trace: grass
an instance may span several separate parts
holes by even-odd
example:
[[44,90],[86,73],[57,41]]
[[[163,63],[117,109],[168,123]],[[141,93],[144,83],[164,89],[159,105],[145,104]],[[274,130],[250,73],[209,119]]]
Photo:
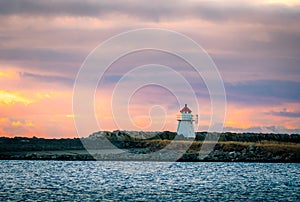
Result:
[[[292,151],[295,152],[300,151],[300,143],[284,142],[268,141],[264,140],[266,141],[256,142],[250,142],[228,141],[221,141],[216,143],[211,141],[206,141],[205,144],[210,144],[216,148],[214,149],[219,149],[225,151],[237,151],[241,152],[243,149],[247,149],[250,145],[254,145],[254,146],[259,148],[264,151],[268,152],[272,152],[272,153]],[[163,148],[167,146],[168,144],[170,149],[172,149],[180,151],[186,150],[189,144],[190,146],[189,151],[191,152],[195,151],[199,151],[203,143],[203,141],[196,141],[194,142],[181,140],[175,141],[170,146],[169,144],[173,141],[169,140],[148,140],[146,141],[152,144],[150,145],[155,145],[159,148]]]

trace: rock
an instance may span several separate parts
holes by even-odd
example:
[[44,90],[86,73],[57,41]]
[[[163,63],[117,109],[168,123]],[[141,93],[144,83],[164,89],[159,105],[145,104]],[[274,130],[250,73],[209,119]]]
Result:
[[212,156],[223,156],[226,154],[222,151],[218,150],[214,150],[212,153]]
[[233,159],[237,157],[237,152],[233,151],[231,152],[228,153],[228,154],[231,159]]
[[274,156],[276,157],[272,157],[271,159],[276,161],[281,160],[281,156]]
[[255,147],[255,146],[256,145],[253,144],[249,145],[248,150],[250,151],[254,151]]

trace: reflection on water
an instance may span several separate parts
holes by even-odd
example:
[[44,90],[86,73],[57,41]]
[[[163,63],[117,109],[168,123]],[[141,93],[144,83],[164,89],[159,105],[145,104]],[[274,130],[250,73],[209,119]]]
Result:
[[[222,163],[186,162],[174,163],[167,166],[162,162],[124,162],[58,161],[0,161],[0,201],[15,200],[38,200],[45,201],[53,200],[92,201],[131,200],[141,201],[156,200],[166,201],[171,199],[176,200],[182,199],[186,201],[212,200],[241,200],[245,199],[264,200],[300,201],[300,164],[258,163]],[[157,172],[133,172],[143,170],[147,168]]]

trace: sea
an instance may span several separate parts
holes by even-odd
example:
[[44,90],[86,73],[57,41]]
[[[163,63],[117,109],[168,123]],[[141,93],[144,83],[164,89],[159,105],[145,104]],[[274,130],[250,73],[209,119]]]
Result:
[[108,161],[39,161],[17,160],[1,160],[0,165],[1,170],[0,177],[0,201],[247,201],[300,201],[300,164],[294,163],[265,163],[213,162],[160,162]]

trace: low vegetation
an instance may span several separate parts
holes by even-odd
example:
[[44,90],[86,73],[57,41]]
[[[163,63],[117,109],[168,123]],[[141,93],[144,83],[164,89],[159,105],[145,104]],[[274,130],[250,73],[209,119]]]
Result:
[[[150,154],[154,152],[159,152],[163,149],[171,150],[175,152],[184,154],[180,160],[183,161],[253,161],[276,162],[300,162],[300,135],[274,134],[245,133],[241,134],[235,133],[212,133],[200,132],[196,134],[195,140],[187,139],[172,132],[167,131],[163,132],[141,132],[116,131],[112,132],[100,132],[94,133],[87,138],[61,139],[28,138],[18,137],[12,138],[0,137],[0,159],[49,159],[72,160],[91,160],[94,158],[86,152],[78,152],[86,149],[91,150],[107,150],[116,148],[124,149],[133,154]],[[204,142],[206,146],[211,145],[212,151],[206,156],[200,159],[199,152]],[[167,157],[158,160],[169,160]],[[45,151],[51,151],[46,156]],[[105,157],[106,161],[112,157]],[[39,153],[44,152],[43,155],[38,155]],[[130,160],[135,160],[133,156]]]

